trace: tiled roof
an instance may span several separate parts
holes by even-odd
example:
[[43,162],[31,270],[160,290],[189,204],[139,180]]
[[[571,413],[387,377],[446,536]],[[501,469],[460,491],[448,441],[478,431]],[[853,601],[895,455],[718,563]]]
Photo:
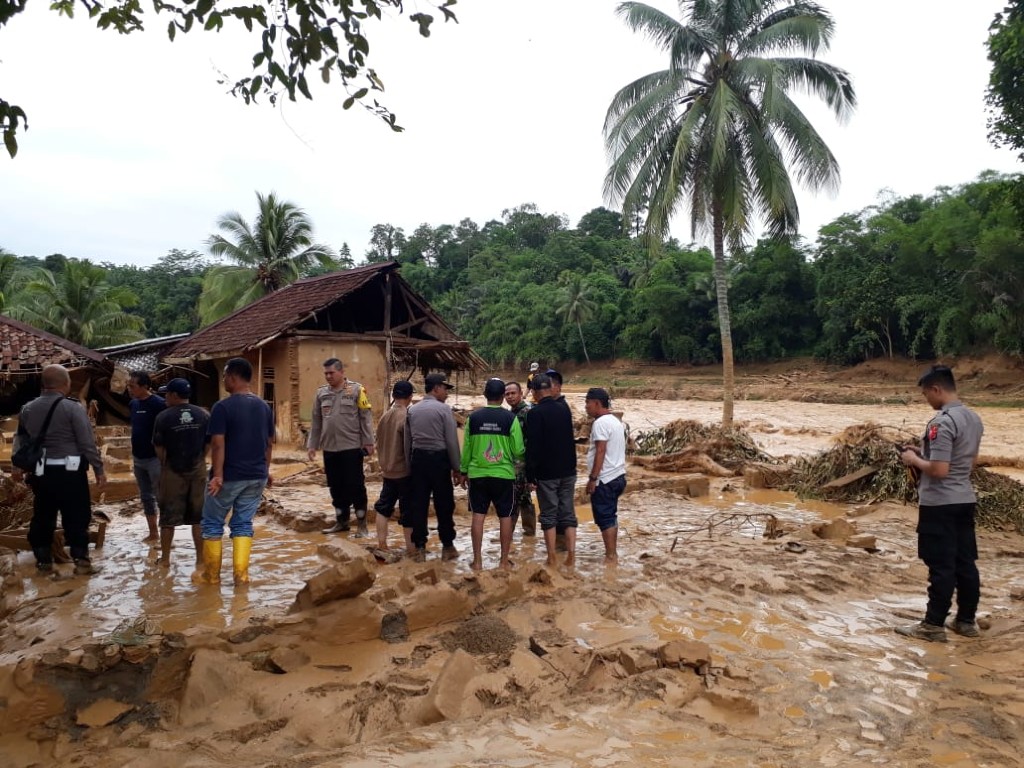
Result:
[[90,363],[103,364],[106,358],[101,354],[59,337],[8,317],[0,315],[0,375],[31,375],[37,373],[43,366],[51,364],[60,364],[70,367],[79,367]]
[[196,332],[166,353],[166,357],[176,359],[205,355],[214,356],[218,353],[232,353],[249,349],[292,328],[309,316],[357,290],[380,275],[397,268],[397,262],[390,261],[355,268],[318,277],[302,279],[282,288]]

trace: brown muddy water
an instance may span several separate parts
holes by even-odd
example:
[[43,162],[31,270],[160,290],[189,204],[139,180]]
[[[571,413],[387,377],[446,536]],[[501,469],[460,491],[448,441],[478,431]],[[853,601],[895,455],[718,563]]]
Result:
[[[38,578],[26,553],[19,556],[11,588],[23,605],[5,621],[0,638],[0,765],[148,766],[682,766],[1019,765],[1024,708],[1021,538],[987,531],[980,536],[984,636],[929,645],[895,635],[891,627],[921,618],[927,574],[915,557],[914,509],[888,504],[866,509],[800,501],[786,493],[748,489],[732,478],[713,482],[710,496],[694,499],[663,489],[626,493],[620,504],[620,566],[605,567],[600,537],[584,503],[577,509],[580,523],[576,569],[542,569],[543,543],[514,536],[515,574],[496,573],[497,525],[487,518],[484,573],[469,570],[468,516],[457,517],[462,558],[452,564],[438,561],[436,538],[427,564],[371,565],[377,580],[363,596],[289,614],[296,593],[310,577],[334,562],[317,551],[330,537],[291,531],[264,517],[258,522],[249,589],[234,590],[225,553],[225,583],[218,588],[191,585],[192,545],[180,531],[169,569],[154,565],[141,518],[113,515],[98,577]],[[103,726],[79,724],[89,701],[64,689],[51,714],[16,729],[1,724],[38,707],[74,649],[102,640],[124,623],[143,616],[184,638],[184,650],[166,651],[155,670],[130,667],[132,674],[149,675],[144,692],[132,698],[114,683],[120,668],[82,678],[80,688],[133,709]],[[917,428],[929,414],[926,408],[738,402],[737,416],[768,451],[794,454],[818,450],[847,425],[866,420]],[[679,418],[715,419],[713,403],[619,401],[632,428]],[[1017,411],[987,409],[985,452],[1024,458],[1013,434],[1024,422]],[[514,635],[513,649],[453,651],[480,617],[496,620]],[[818,538],[810,527],[840,518],[877,539],[873,552]],[[278,491],[282,504],[327,513],[326,490],[313,481]],[[389,644],[379,638],[380,616],[400,608],[408,616],[409,635]],[[782,522],[788,534],[774,541],[762,537],[766,513]],[[679,643],[692,665],[665,662],[664,646]],[[284,674],[265,671],[262,659],[280,653]],[[230,634],[255,626],[268,630],[238,643]]]

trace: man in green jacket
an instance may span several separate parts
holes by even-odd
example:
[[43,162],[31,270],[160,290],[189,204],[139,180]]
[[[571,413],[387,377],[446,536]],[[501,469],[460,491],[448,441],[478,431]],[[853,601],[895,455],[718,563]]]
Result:
[[461,472],[463,488],[468,482],[469,494],[469,508],[473,515],[471,530],[473,553],[472,569],[482,569],[482,541],[485,517],[492,503],[499,519],[500,558],[499,567],[505,570],[512,569],[509,559],[514,523],[516,462],[522,460],[525,450],[522,431],[517,417],[511,412],[500,407],[505,394],[505,384],[501,379],[491,378],[485,385],[484,394],[488,406],[478,409],[471,414],[465,426],[464,443],[461,459]]

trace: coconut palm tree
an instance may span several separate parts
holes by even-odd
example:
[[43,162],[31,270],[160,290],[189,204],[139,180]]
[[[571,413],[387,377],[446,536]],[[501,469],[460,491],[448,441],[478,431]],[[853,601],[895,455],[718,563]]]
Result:
[[582,324],[592,319],[597,310],[597,305],[590,296],[589,287],[579,275],[565,274],[563,287],[559,295],[558,304],[555,309],[556,316],[561,317],[564,324],[575,323],[577,327],[586,361],[589,365],[590,361],[582,329]]
[[106,270],[86,260],[68,259],[61,271],[55,272],[42,268],[32,270],[17,303],[9,309],[9,314],[42,330],[50,332],[86,347],[95,348],[134,341],[142,338],[143,319],[124,310],[138,304],[138,297],[125,286],[111,286],[106,279]]
[[17,293],[24,285],[26,272],[21,267],[19,258],[14,254],[0,247],[0,312],[6,312],[7,308],[13,304],[13,299]]
[[605,194],[613,204],[621,201],[626,219],[646,209],[645,232],[651,244],[661,243],[673,214],[683,206],[689,216],[693,234],[711,235],[723,359],[723,425],[731,425],[733,415],[733,359],[726,275],[725,242],[736,248],[761,219],[772,236],[797,233],[799,214],[790,173],[811,190],[836,187],[840,176],[836,159],[790,95],[797,90],[822,99],[840,120],[848,117],[855,105],[854,90],[848,73],[813,57],[828,47],[835,27],[830,15],[818,4],[801,0],[679,0],[682,22],[639,1],[622,3],[616,11],[633,31],[645,34],[668,55],[668,68],[639,78],[619,91],[608,108],[604,128],[611,165],[605,180]]
[[258,299],[291,283],[318,268],[337,269],[336,255],[329,246],[312,243],[313,228],[310,220],[303,210],[290,202],[282,201],[273,193],[265,196],[257,192],[258,213],[253,227],[237,212],[225,214],[216,223],[222,234],[214,234],[206,241],[210,254],[234,262],[212,267],[206,274],[199,302],[200,323],[206,325]]

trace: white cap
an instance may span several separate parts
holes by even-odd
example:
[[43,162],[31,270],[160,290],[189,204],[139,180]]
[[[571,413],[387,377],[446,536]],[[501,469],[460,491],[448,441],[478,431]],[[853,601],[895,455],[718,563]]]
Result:
[[539,364],[536,362],[532,362],[530,365],[530,370],[533,371],[539,370]]

